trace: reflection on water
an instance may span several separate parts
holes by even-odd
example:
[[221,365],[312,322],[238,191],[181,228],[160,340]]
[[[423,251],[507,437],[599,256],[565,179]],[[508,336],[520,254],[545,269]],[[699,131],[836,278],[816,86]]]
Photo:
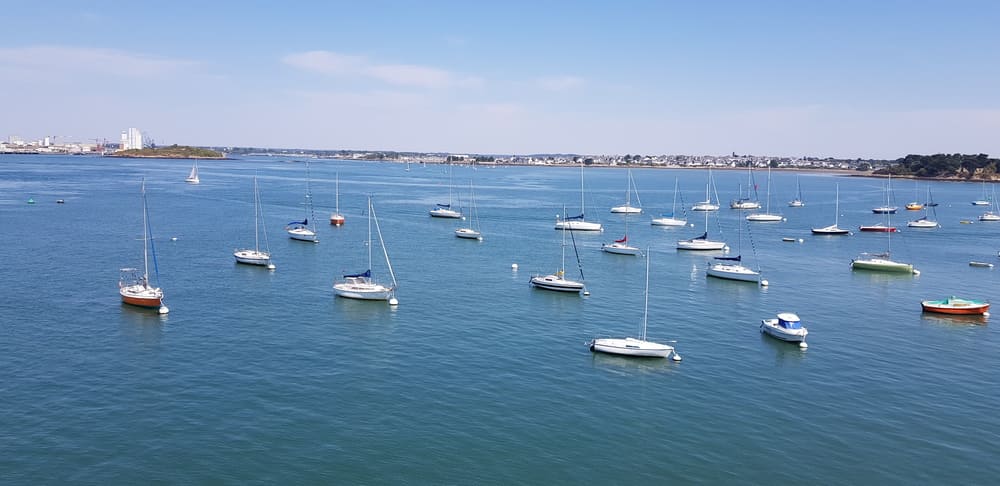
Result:
[[797,365],[801,363],[806,355],[808,348],[800,348],[798,343],[788,342],[777,339],[760,331],[760,341],[769,351],[774,353],[774,364],[778,366]]
[[163,335],[163,326],[168,323],[169,314],[159,314],[156,308],[143,308],[122,303],[121,308],[121,329],[124,335],[136,343],[145,346],[155,346],[159,344]]
[[923,312],[920,319],[925,322],[941,326],[986,326],[988,322],[988,317],[983,315],[955,315],[935,313]]
[[[683,365],[668,358],[630,357],[604,353],[592,352],[592,364],[593,368],[625,376],[631,375],[635,373],[673,373],[678,371],[678,366]],[[683,356],[679,349],[678,354]]]

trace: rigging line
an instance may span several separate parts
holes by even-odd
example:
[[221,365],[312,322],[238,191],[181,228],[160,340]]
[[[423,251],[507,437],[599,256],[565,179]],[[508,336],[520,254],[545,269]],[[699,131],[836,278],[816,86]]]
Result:
[[569,231],[572,240],[578,266],[578,269],[580,273],[581,279],[585,281],[586,280],[583,272],[582,265],[577,247],[575,240],[574,232],[570,230],[563,230],[565,231]]
[[748,235],[748,237],[752,251],[754,259],[754,263],[756,264],[757,270],[760,273],[760,266],[755,244],[752,234],[751,229],[752,226],[749,221],[744,219],[744,224],[746,224]]

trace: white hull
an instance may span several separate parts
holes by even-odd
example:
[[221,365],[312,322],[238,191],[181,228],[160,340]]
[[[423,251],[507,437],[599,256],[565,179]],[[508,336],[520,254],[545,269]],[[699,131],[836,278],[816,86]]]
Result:
[[187,183],[194,184],[198,184],[200,183],[200,179],[197,177],[189,177],[185,179],[186,184]]
[[584,288],[584,283],[568,280],[556,275],[548,275],[546,276],[535,276],[530,279],[530,284],[535,287],[547,290],[566,292],[581,292]]
[[788,203],[789,208],[790,207],[804,207],[805,203],[801,201],[797,200],[793,200]]
[[557,220],[553,229],[560,230],[585,231],[602,231],[603,229],[600,223],[589,222],[580,220]]
[[717,263],[711,265],[706,272],[708,276],[725,279],[758,283],[760,280],[760,273],[743,266],[735,264],[723,264]]
[[234,252],[234,256],[237,262],[245,264],[266,266],[266,265],[270,264],[270,257],[269,253],[246,249],[244,250],[238,250]]
[[806,328],[794,329],[787,329],[783,328],[778,325],[778,319],[763,319],[760,328],[761,332],[768,334],[780,340],[790,342],[804,342],[808,332]]
[[707,250],[724,250],[726,246],[725,242],[702,239],[693,239],[691,240],[679,240],[677,243],[677,249],[684,250],[706,251]]
[[667,217],[661,218],[653,218],[650,225],[657,226],[683,227],[687,225],[687,221],[679,219]]
[[976,200],[971,203],[972,205],[979,206],[988,206],[991,204],[990,201],[984,200]]
[[289,237],[293,239],[303,241],[318,242],[318,239],[316,237],[316,233],[311,230],[307,228],[301,227],[303,228],[295,228],[287,230]]
[[919,220],[911,221],[907,223],[907,227],[918,228],[936,228],[940,226],[937,221],[928,220],[924,219]]
[[987,212],[979,217],[979,221],[989,222],[993,222],[1000,221],[1000,214],[996,214],[992,212]]
[[735,201],[730,203],[730,209],[743,209],[745,210],[758,209],[761,208],[759,202],[751,201]]
[[609,253],[628,255],[640,255],[641,251],[639,248],[620,243],[613,243],[611,244],[602,244],[602,250]]
[[455,230],[455,235],[459,238],[470,239],[474,239],[481,240],[482,237],[480,232],[470,228],[463,228]]
[[622,205],[624,206],[619,206],[611,208],[610,213],[621,213],[634,214],[638,214],[642,212],[641,208],[634,207],[627,205]]
[[693,211],[716,211],[719,209],[719,205],[706,201],[707,202],[696,203],[692,208]]
[[393,293],[393,289],[380,284],[370,283],[361,284],[355,283],[338,283],[333,286],[336,295],[340,297],[363,300],[380,300],[385,301],[390,299]]
[[848,235],[850,230],[842,229],[835,224],[833,225],[821,228],[812,228],[812,234],[829,235]]
[[600,338],[592,340],[590,344],[591,351],[612,354],[641,357],[649,357],[666,358],[675,352],[672,346],[628,337],[630,338]]
[[766,213],[759,213],[757,214],[751,214],[746,217],[746,221],[761,222],[779,222],[784,221],[785,218],[779,215],[775,215]]
[[454,210],[445,208],[438,208],[429,211],[430,216],[433,217],[441,218],[458,219],[462,218],[462,212]]

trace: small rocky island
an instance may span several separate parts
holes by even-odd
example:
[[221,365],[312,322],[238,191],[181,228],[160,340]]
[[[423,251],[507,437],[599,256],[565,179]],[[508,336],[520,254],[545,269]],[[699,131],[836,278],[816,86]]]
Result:
[[225,154],[214,150],[202,148],[186,146],[179,146],[175,144],[170,146],[138,149],[134,149],[119,151],[109,155],[117,157],[152,158],[191,159],[225,159]]

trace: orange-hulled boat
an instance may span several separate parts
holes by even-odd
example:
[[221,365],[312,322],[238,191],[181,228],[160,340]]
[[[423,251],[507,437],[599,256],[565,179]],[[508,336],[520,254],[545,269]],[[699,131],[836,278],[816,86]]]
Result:
[[976,315],[988,315],[989,303],[984,301],[976,300],[963,299],[952,296],[942,300],[934,300],[922,301],[922,305],[923,311],[948,314]]

